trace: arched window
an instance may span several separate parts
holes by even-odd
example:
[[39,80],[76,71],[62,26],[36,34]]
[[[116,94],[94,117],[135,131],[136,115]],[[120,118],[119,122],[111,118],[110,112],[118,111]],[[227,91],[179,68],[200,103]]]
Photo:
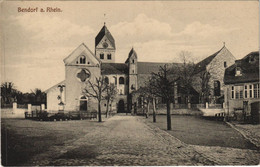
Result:
[[80,59],[80,64],[85,64],[86,62],[86,57],[85,56],[81,56]]
[[109,78],[107,77],[105,77],[105,83],[108,84],[109,84]]
[[102,52],[100,55],[100,59],[104,59],[104,54]]
[[135,62],[133,58],[132,62],[134,65]]
[[119,84],[124,84],[124,79],[125,78],[121,77],[119,79]]
[[214,81],[214,95],[216,96],[220,96],[220,82],[218,81]]
[[110,60],[111,60],[111,54],[107,54],[107,59]]

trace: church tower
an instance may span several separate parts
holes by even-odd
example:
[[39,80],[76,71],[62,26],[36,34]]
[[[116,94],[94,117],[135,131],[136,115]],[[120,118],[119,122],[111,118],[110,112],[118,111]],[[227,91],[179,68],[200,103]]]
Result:
[[132,47],[131,52],[130,50],[128,58],[125,63],[128,64],[129,72],[129,93],[132,93],[133,91],[138,89],[137,76],[137,54],[133,48]]
[[100,62],[110,63],[114,63],[115,61],[115,53],[116,49],[115,45],[115,41],[113,37],[109,31],[104,22],[104,25],[98,34],[95,39],[95,53],[96,57],[100,59],[102,61]]

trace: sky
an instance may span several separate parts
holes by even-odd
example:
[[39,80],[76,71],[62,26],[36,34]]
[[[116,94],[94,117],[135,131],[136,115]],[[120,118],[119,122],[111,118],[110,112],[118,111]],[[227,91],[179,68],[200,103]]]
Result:
[[[13,82],[16,88],[23,92],[29,92],[37,88],[45,90],[65,79],[65,67],[63,61],[70,53],[82,43],[84,43],[94,52],[94,47],[95,37],[106,21],[106,25],[116,41],[116,62],[121,63],[125,61],[132,46],[136,50],[138,57],[138,61],[157,62],[180,62],[179,53],[182,51],[188,51],[192,53],[190,59],[196,63],[216,52],[223,47],[223,43],[238,60],[251,52],[259,50],[259,6],[258,1],[140,1],[53,1],[41,1],[37,2],[33,1],[5,1],[1,3],[1,46],[1,82]],[[47,7],[60,8],[63,12],[39,12],[40,8],[46,9]],[[38,7],[38,12],[18,12],[18,7],[23,8],[33,8]]]

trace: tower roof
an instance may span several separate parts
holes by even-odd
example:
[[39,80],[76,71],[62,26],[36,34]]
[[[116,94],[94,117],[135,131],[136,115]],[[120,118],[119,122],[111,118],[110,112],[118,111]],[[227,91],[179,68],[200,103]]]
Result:
[[97,46],[104,36],[106,36],[108,40],[109,40],[114,48],[115,48],[115,41],[113,37],[107,28],[105,24],[104,25],[98,34],[95,39],[95,46]]
[[129,53],[127,60],[125,62],[126,64],[129,60],[129,58],[134,54],[137,58],[137,54],[134,49],[135,48],[132,48]]

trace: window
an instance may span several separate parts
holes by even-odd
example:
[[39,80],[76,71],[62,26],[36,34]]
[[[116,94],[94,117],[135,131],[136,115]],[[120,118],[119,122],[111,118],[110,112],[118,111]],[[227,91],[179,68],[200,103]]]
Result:
[[238,99],[243,99],[243,93],[244,89],[243,91],[243,86],[236,86],[235,95],[237,100]]
[[259,84],[254,84],[254,90],[253,88],[254,94],[254,98],[259,98]]
[[125,78],[121,77],[119,79],[119,84],[124,84],[124,79]]
[[105,83],[108,84],[109,84],[109,78],[107,77],[105,77]]
[[218,81],[214,81],[214,95],[216,96],[220,96],[220,82]]
[[106,103],[103,105],[106,106]]
[[134,70],[132,70],[132,73],[134,73]]
[[244,98],[245,98],[249,97],[247,95],[247,91],[248,93],[247,88],[249,86],[245,85],[244,88]]
[[104,59],[104,54],[102,52],[100,55],[100,59]]
[[252,90],[252,85],[249,85],[249,97],[252,98],[253,97]]
[[80,59],[80,64],[85,64],[86,63],[86,59],[85,56],[81,56]]
[[111,54],[107,54],[107,59],[110,60],[111,60]]
[[135,62],[133,58],[132,62],[134,65]]
[[241,76],[242,75],[241,72],[241,68],[240,67],[236,67],[236,72],[235,76]]
[[135,90],[135,87],[132,83],[131,88],[131,90]]
[[231,99],[234,99],[234,86],[232,86],[231,91]]
[[225,60],[224,65],[225,69],[227,66],[227,62]]

